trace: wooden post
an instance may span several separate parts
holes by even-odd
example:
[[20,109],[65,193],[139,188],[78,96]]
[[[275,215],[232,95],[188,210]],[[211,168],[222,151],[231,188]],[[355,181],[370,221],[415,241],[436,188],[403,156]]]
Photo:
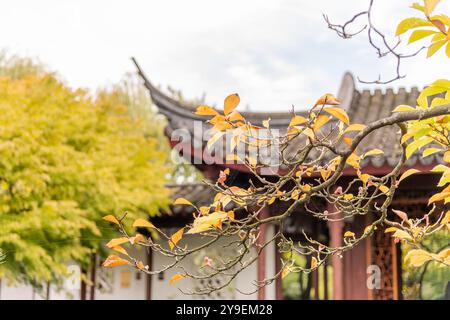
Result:
[[324,296],[324,300],[328,300],[328,264],[325,262],[323,265],[323,284]]
[[[344,300],[344,266],[343,259],[337,256],[338,255],[333,255],[331,259],[331,263],[333,270],[333,294],[332,299],[337,300]],[[333,247],[337,247],[342,246],[343,231],[344,223],[343,221],[336,221],[330,222],[329,220],[328,224],[330,236],[330,245]],[[328,204],[327,207],[328,212],[335,212],[336,210],[333,205]]]
[[[151,300],[152,296],[152,292],[151,288],[152,284],[152,276],[150,275],[146,275],[146,298],[147,300]],[[147,256],[147,265],[149,266],[149,270],[153,270],[152,267],[152,261],[153,251],[150,249],[148,249]]]

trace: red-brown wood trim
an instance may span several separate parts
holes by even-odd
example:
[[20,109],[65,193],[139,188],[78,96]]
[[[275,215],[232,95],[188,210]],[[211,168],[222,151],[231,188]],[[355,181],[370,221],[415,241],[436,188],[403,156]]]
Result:
[[[331,257],[331,263],[333,270],[333,293],[332,300],[345,300],[344,289],[344,263],[343,258],[338,257],[336,254]],[[337,247],[342,246],[343,231],[344,223],[343,221],[334,221],[332,222],[328,222],[329,231],[330,235],[330,245],[333,247]],[[334,207],[330,204],[328,204],[326,209],[330,212],[336,211]]]
[[[182,151],[189,150],[182,156],[192,163],[192,160],[198,164],[204,163],[205,161],[219,168],[230,168],[230,169],[248,173],[252,173],[252,171],[243,164],[237,163],[216,163],[216,159],[220,162],[224,160],[222,157],[216,157],[204,152],[204,148],[194,148],[190,142],[186,148],[182,147]],[[393,170],[393,166],[386,164],[378,167],[371,165],[366,166],[361,170],[365,173],[373,175],[383,175],[387,174]],[[438,162],[433,162],[432,164],[428,165],[417,163],[412,167],[423,172],[422,174],[427,174]],[[343,176],[357,176],[355,168],[345,168],[342,173]],[[169,139],[169,143],[173,149],[177,145],[183,146],[183,142],[177,140],[173,141]],[[282,175],[288,173],[288,169],[278,169],[276,173]],[[320,176],[320,173],[313,173],[310,177],[316,177]],[[402,173],[411,167],[405,166],[401,170]],[[201,155],[202,158],[197,157]]]

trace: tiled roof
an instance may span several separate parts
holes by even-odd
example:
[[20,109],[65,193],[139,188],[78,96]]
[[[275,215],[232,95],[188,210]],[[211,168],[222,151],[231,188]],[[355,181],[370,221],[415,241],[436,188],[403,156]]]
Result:
[[[410,90],[401,87],[395,93],[393,89],[388,89],[384,92],[380,89],[360,91],[356,89],[353,77],[350,73],[345,73],[337,97],[342,101],[341,107],[345,109],[349,115],[351,123],[367,124],[384,117],[389,116],[394,108],[400,104],[415,105],[419,92],[418,88],[414,87]],[[182,128],[188,130],[193,138],[193,144],[197,140],[197,145],[205,144],[201,137],[197,137],[193,129],[193,124],[195,120],[203,121],[204,130],[211,126],[205,122],[205,118],[194,114],[195,106],[182,103],[171,98],[151,84],[137,64],[138,69],[153,100],[160,112],[168,118],[167,134],[171,134],[174,130]],[[365,138],[359,148],[360,152],[376,148],[384,150],[384,156],[370,157],[361,162],[361,166],[370,166],[379,167],[385,165],[394,166],[398,161],[401,149],[398,142],[400,129],[396,126],[389,126],[375,131]],[[257,113],[241,112],[243,116],[253,124],[260,125],[263,120],[271,118],[270,124],[272,128],[286,129],[293,115],[288,110],[284,112],[271,112]],[[439,162],[438,155],[432,155],[425,158],[418,154],[413,156],[407,161],[406,166],[413,166],[417,164],[428,165],[434,162]]]

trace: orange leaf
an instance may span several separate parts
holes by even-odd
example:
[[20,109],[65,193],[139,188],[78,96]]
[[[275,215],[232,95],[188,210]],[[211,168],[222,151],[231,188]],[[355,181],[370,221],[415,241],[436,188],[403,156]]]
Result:
[[400,182],[413,174],[420,172],[420,170],[414,169],[408,169],[408,170],[404,172],[401,176],[398,181],[400,184]]
[[227,115],[231,113],[238,105],[240,101],[240,98],[238,94],[236,93],[237,94],[232,94],[226,97],[224,103],[224,111],[225,115]]
[[101,218],[106,221],[108,221],[114,223],[118,225],[120,225],[119,220],[118,222],[117,218],[112,215],[107,215]]
[[193,204],[189,201],[184,198],[178,198],[174,201],[173,205],[189,205],[193,206]]
[[113,267],[125,265],[129,265],[130,263],[129,261],[122,258],[116,255],[111,255],[107,257],[107,259],[102,263],[103,267]]
[[119,237],[121,238],[116,238],[109,241],[106,245],[109,248],[115,247],[125,243],[129,242],[129,239],[126,237]]
[[289,127],[297,126],[298,125],[308,122],[308,121],[305,117],[297,115],[293,117],[290,122]]
[[202,106],[198,106],[195,112],[195,114],[200,115],[211,115],[215,116],[220,114],[217,111],[210,107],[209,106],[201,105]]
[[346,124],[349,125],[349,118],[347,114],[343,109],[334,107],[327,107],[323,109],[326,112],[332,115]]
[[155,228],[155,226],[151,223],[148,221],[144,219],[138,218],[140,219],[136,219],[133,224],[133,227],[140,227]]
[[177,232],[172,235],[169,241],[169,246],[172,251],[175,246],[181,239],[184,233],[184,228],[179,229]]
[[177,282],[185,278],[185,276],[180,274],[176,274],[170,279],[169,284],[172,285]]
[[339,105],[341,102],[333,95],[334,94],[328,93],[320,97],[316,102],[316,106],[319,105]]
[[111,248],[111,249],[115,251],[119,252],[127,256],[129,256],[129,254],[127,252],[122,246],[119,245]]
[[356,234],[350,231],[346,231],[344,234],[344,237],[354,237],[355,235]]

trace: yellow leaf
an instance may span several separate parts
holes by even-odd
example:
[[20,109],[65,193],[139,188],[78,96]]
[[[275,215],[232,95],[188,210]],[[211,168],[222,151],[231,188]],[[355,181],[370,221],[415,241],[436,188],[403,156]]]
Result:
[[314,132],[315,131],[318,131],[322,126],[329,122],[330,119],[331,118],[325,115],[319,115],[315,120],[313,127]]
[[348,126],[344,131],[344,133],[356,131],[360,131],[366,128],[366,125],[360,124],[352,124]]
[[413,169],[409,169],[404,172],[400,177],[398,181],[400,183],[401,181],[414,174],[420,172],[420,170],[415,169],[411,168]]
[[115,247],[125,243],[129,242],[129,239],[126,237],[119,237],[121,238],[116,238],[109,241],[106,245],[109,248]]
[[119,252],[127,256],[129,256],[129,254],[127,252],[122,246],[119,245],[111,248],[111,249],[115,251]]
[[301,132],[312,140],[316,139],[315,138],[315,136],[313,130],[310,129],[312,128],[306,128]]
[[353,153],[347,158],[346,163],[356,169],[359,169],[360,165],[359,166],[360,157],[355,153]]
[[432,204],[431,203],[440,201],[446,198],[450,197],[450,192],[442,192],[434,195],[429,199],[428,204]]
[[347,114],[343,109],[334,107],[327,107],[323,109],[326,112],[332,115],[346,124],[349,125],[349,118]]
[[445,39],[440,41],[435,42],[431,45],[429,47],[427,53],[427,58],[431,57],[432,56],[443,46],[447,43],[447,40]]
[[132,237],[129,238],[129,242],[132,244],[135,244],[145,240],[145,237],[141,234],[136,234],[136,236]]
[[412,240],[412,237],[405,231],[398,229],[397,229],[392,236],[393,237],[399,238],[401,239]]
[[228,120],[233,122],[236,121],[245,121],[244,117],[236,110],[235,110],[227,116],[227,118]]
[[173,250],[173,249],[177,243],[181,240],[182,237],[184,232],[184,228],[182,228],[179,230],[171,236],[169,241],[168,241],[170,249]]
[[237,94],[232,94],[226,97],[224,103],[224,114],[227,115],[231,113],[238,105],[240,101],[240,98],[238,94],[236,93]]
[[184,198],[178,198],[174,201],[173,205],[188,205],[193,206],[193,204],[189,201]]
[[388,187],[384,185],[380,185],[379,187],[378,185],[378,189],[384,193],[385,193],[385,194],[389,192],[389,188]]
[[302,124],[308,122],[308,120],[304,117],[297,115],[293,117],[290,122],[289,127],[291,127]]
[[317,259],[314,257],[312,257],[311,260],[311,269],[315,269],[317,267],[318,263]]
[[435,8],[436,6],[440,1],[441,0],[424,0],[424,14],[425,12],[426,16],[429,16]]
[[411,35],[409,38],[408,42],[409,44],[424,38],[433,34],[436,34],[437,32],[438,31],[422,29],[420,30],[415,30]]
[[186,233],[189,234],[195,234],[207,231],[212,229],[212,225],[208,224],[198,224],[189,229]]
[[426,262],[432,260],[432,258],[431,254],[424,250],[418,249],[413,249],[408,252],[405,257],[405,262],[409,262],[412,266],[416,267],[420,267],[421,266]]
[[450,249],[448,248],[443,250],[438,253],[438,257],[443,260],[446,260],[449,256],[450,258]]
[[139,261],[136,265],[137,268],[141,270],[146,269],[144,263],[141,261]]
[[396,107],[392,112],[402,112],[412,111],[416,110],[412,107],[408,105],[400,105]]
[[354,237],[355,235],[356,234],[350,231],[346,231],[344,234],[344,237]]
[[112,215],[107,215],[101,218],[106,221],[108,221],[114,223],[118,225],[120,225],[119,221]]
[[373,226],[371,225],[370,225],[366,227],[365,228],[363,233],[366,234],[370,233],[372,230]]
[[354,195],[352,194],[345,194],[344,197],[345,200],[352,200],[354,197]]
[[315,105],[339,105],[341,102],[332,94],[328,93],[324,95],[317,100]]
[[208,106],[202,105],[200,106],[198,106],[195,112],[195,114],[200,115],[211,115],[215,116],[220,114],[214,109]]
[[406,32],[411,29],[423,26],[432,26],[434,25],[430,22],[426,20],[418,18],[406,18],[399,23],[396,30],[396,36],[398,36]]
[[125,265],[129,265],[130,263],[129,261],[122,258],[116,255],[111,255],[107,257],[107,259],[102,263],[103,267],[113,267]]
[[425,157],[426,157],[435,153],[443,151],[444,150],[442,150],[438,148],[428,148],[424,150],[422,156]]
[[449,224],[450,222],[450,211],[447,211],[443,219],[442,219],[440,224],[444,225],[445,224]]
[[373,149],[369,151],[364,154],[363,158],[369,156],[376,155],[380,155],[384,153],[383,150],[379,149]]
[[385,229],[384,233],[390,233],[395,232],[399,229],[395,227],[389,227]]
[[155,228],[155,226],[151,223],[148,221],[144,219],[138,218],[140,219],[136,219],[133,224],[133,227],[140,227]]
[[264,126],[267,130],[270,126],[270,120],[272,119],[268,118],[270,119],[264,120],[262,122],[263,128]]
[[185,276],[180,274],[176,274],[170,279],[169,284],[172,285],[177,282],[185,278]]
[[284,279],[289,273],[290,275],[291,270],[287,267],[285,267],[282,271],[281,278]]
[[450,42],[449,42],[446,47],[446,53],[447,57],[449,57],[450,59]]
[[250,166],[255,167],[257,166],[257,162],[256,158],[249,156],[247,158],[246,156],[247,162],[248,162]]

